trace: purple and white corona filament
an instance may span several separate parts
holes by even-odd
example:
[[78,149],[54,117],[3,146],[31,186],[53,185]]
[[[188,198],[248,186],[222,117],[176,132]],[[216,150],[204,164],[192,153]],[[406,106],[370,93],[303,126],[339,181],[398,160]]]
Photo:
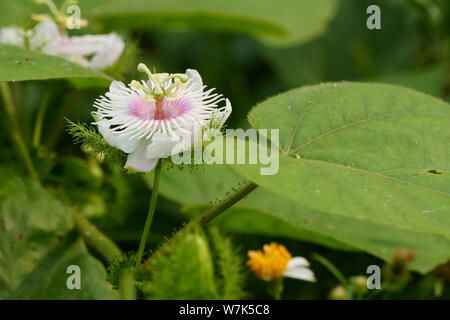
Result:
[[[127,170],[147,172],[153,170],[159,159],[183,152],[192,148],[195,141],[200,141],[205,129],[220,129],[231,113],[231,105],[229,101],[217,93],[213,93],[214,89],[205,90],[201,77],[196,70],[189,69],[183,74],[170,74],[164,73],[154,74],[142,63],[138,65],[138,70],[147,74],[150,79],[146,82],[132,81],[128,87],[118,81],[112,81],[108,92],[95,101],[97,122],[98,130],[109,144],[129,154],[125,166]],[[224,101],[223,107],[218,106]]]

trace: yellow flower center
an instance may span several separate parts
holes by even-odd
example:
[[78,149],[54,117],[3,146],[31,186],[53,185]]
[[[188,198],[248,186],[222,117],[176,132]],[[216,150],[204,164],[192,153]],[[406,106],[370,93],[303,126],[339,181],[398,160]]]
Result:
[[286,270],[289,261],[292,257],[291,255],[284,245],[279,244],[275,243],[272,243],[263,245],[263,251],[259,250],[256,251],[252,250],[248,252],[249,260],[248,258],[247,264],[255,275],[265,281],[270,281],[274,279],[282,277],[283,272]]

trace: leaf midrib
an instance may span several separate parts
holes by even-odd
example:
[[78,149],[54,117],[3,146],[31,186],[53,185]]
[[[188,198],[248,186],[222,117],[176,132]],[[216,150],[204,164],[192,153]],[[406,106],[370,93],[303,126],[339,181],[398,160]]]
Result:
[[310,162],[322,164],[341,168],[345,169],[364,173],[369,175],[373,175],[384,179],[406,184],[410,186],[429,191],[444,195],[445,196],[450,197],[450,194],[443,191],[438,190],[423,186],[416,184],[403,180],[382,174],[377,172],[365,170],[365,169],[351,167],[340,164],[319,160],[301,158],[296,161]]

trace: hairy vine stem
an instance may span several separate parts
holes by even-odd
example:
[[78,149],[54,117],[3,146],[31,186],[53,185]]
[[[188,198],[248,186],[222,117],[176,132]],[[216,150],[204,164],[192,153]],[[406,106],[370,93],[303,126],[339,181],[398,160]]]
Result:
[[136,298],[136,292],[134,283],[134,281],[135,283],[133,270],[127,269],[121,273],[121,274],[119,278],[119,288],[120,296],[122,300],[135,300]]
[[92,247],[97,250],[110,264],[116,256],[121,255],[121,251],[113,241],[112,241],[85,218],[82,214],[75,212],[71,210],[72,215],[74,219],[76,229],[88,245]]
[[181,236],[187,228],[194,224],[198,224],[202,226],[208,223],[220,214],[226,210],[239,201],[255,189],[256,189],[257,185],[251,182],[250,182],[229,197],[201,215],[196,219],[188,224],[177,232],[167,241],[146,261],[141,265],[140,271],[144,271],[150,268],[152,262],[155,257],[160,254],[166,250],[167,246]]

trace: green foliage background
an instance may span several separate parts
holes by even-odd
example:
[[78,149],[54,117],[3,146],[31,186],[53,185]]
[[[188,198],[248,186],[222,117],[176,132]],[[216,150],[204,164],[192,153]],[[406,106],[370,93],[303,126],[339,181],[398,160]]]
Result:
[[[60,59],[9,46],[0,46],[0,81],[9,82],[17,120],[41,183],[29,180],[10,137],[14,128],[3,114],[0,119],[0,299],[119,299],[117,278],[113,273],[131,265],[132,255],[113,260],[101,253],[77,227],[80,217],[88,219],[119,247],[107,254],[135,251],[143,228],[154,175],[126,175],[122,168],[123,153],[110,150],[94,131],[79,123],[92,123],[93,100],[105,91],[112,78],[126,82],[141,78],[135,67],[141,61],[161,72],[181,72],[190,67],[198,70],[206,84],[230,99],[233,109],[227,128],[280,128],[280,172],[275,176],[259,176],[259,166],[210,166],[164,170],[156,216],[150,234],[149,258],[173,232],[230,194],[248,179],[261,187],[213,221],[208,229],[192,228],[152,262],[152,271],[136,277],[139,299],[218,299],[269,298],[266,285],[245,270],[246,252],[272,241],[283,243],[293,254],[308,257],[319,281],[314,284],[286,279],[283,299],[325,299],[338,282],[323,265],[312,258],[316,252],[333,262],[346,277],[364,274],[368,264],[384,265],[385,279],[393,289],[363,298],[450,298],[447,267],[450,256],[450,122],[450,6],[446,0],[401,0],[379,1],[353,0],[296,0],[162,1],[82,0],[80,4],[82,17],[89,19],[89,27],[70,34],[118,32],[128,44],[125,53],[115,66],[100,73]],[[0,0],[0,27],[12,25],[32,26],[28,14],[46,11],[29,0],[19,1]],[[401,247],[415,252],[415,259],[406,265],[408,276],[392,273],[393,258]],[[83,269],[82,291],[66,289],[66,267],[74,263]],[[366,29],[366,8],[373,3],[381,7],[382,30]],[[85,137],[84,144],[75,144],[66,129],[66,118],[72,120],[69,131]],[[44,107],[42,133],[36,137],[35,123]]]

